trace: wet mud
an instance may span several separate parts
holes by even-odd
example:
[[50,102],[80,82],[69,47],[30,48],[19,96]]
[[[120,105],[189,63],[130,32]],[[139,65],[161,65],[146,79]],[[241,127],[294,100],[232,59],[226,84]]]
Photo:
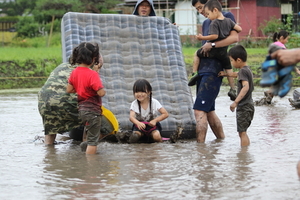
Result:
[[[87,156],[82,152],[78,142],[69,139],[67,135],[59,135],[57,139],[58,144],[53,146],[44,146],[43,141],[43,130],[42,121],[37,108],[37,90],[20,90],[0,91],[0,125],[1,129],[0,162],[1,175],[0,190],[0,199],[126,199],[253,199],[298,199],[300,194],[300,184],[296,168],[298,162],[300,158],[299,143],[299,124],[300,110],[291,106],[288,98],[292,98],[292,91],[284,98],[273,97],[272,104],[255,106],[255,112],[254,119],[248,131],[251,144],[246,148],[240,148],[239,139],[236,129],[235,113],[231,112],[229,108],[231,102],[227,94],[228,88],[223,86],[216,103],[216,111],[222,122],[226,138],[222,140],[216,140],[210,129],[207,134],[206,142],[202,144],[196,143],[195,139],[183,140],[173,143],[134,144],[102,142],[98,145],[98,155]],[[255,100],[262,99],[264,89],[256,87],[253,95]]]

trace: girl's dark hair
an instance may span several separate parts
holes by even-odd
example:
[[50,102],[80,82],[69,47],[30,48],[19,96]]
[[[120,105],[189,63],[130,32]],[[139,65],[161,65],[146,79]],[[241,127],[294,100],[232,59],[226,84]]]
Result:
[[239,58],[244,62],[248,61],[247,60],[247,53],[245,48],[241,45],[237,45],[233,47],[228,51],[228,56],[233,57],[231,58],[235,60],[235,61]]
[[[145,79],[139,79],[134,83],[133,88],[133,94],[138,93],[136,92],[141,92],[150,93],[150,103],[149,101],[150,105],[150,112],[152,112],[152,87],[150,83]],[[141,106],[139,100],[137,100],[139,107],[139,111],[141,114]]]
[[285,40],[289,35],[289,32],[285,31],[286,30],[282,30],[278,32],[276,32],[274,33],[273,38],[274,43],[275,42],[280,39],[280,38],[282,35]]
[[98,44],[94,44],[86,42],[83,42],[73,49],[72,55],[70,59],[70,61],[72,65],[79,64],[83,63],[84,64],[90,65],[94,63],[94,64],[98,64],[100,55],[99,48]]

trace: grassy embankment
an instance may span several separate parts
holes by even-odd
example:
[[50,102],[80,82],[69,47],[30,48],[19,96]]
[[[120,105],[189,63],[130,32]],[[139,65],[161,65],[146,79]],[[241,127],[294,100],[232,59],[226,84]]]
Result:
[[[41,47],[37,48],[29,47],[24,48],[18,47],[0,47],[0,89],[25,88],[29,88],[40,87],[43,85],[51,71],[62,62],[62,54],[60,45],[53,47]],[[260,72],[260,64],[264,61],[267,49],[247,49],[248,55],[248,65],[251,67],[257,84],[259,82]],[[189,76],[191,72],[194,52],[198,49],[196,48],[187,48],[183,47],[183,54],[188,74]],[[294,75],[295,79],[294,84],[295,86],[299,84],[300,80],[298,76]],[[224,78],[224,84],[226,84],[226,80]]]
[[32,88],[41,87],[44,83],[52,70],[62,62],[62,58],[61,47],[40,48],[26,47],[0,47],[0,89],[28,88]]

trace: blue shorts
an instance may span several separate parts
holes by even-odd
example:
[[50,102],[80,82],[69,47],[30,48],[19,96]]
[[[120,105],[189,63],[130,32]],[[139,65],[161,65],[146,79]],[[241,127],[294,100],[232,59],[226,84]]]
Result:
[[222,82],[222,77],[218,77],[216,74],[212,73],[201,73],[203,74],[199,74],[199,78],[197,81],[197,93],[196,98],[193,109],[203,111],[208,113],[208,112],[216,110],[215,109],[215,100],[217,97],[219,93]]

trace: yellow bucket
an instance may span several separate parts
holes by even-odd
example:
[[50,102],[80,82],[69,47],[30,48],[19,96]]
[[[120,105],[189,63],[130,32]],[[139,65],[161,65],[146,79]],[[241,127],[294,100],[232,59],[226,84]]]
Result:
[[101,110],[102,108],[102,115],[108,119],[108,120],[111,124],[113,128],[113,131],[109,134],[115,134],[119,129],[119,125],[118,121],[115,116],[111,111],[107,109],[102,105]]

